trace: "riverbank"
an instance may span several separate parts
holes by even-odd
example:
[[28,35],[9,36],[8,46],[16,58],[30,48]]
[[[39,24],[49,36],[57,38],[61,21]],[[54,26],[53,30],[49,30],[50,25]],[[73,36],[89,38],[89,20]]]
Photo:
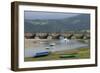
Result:
[[[24,60],[25,62],[32,61],[41,61],[54,60],[63,60],[76,59],[85,59],[90,58],[90,49],[88,48],[79,48],[77,49],[73,49],[64,51],[60,51],[52,53],[47,56],[39,57],[36,58],[32,57],[25,57]],[[73,57],[71,57],[61,58],[62,55],[73,55]]]

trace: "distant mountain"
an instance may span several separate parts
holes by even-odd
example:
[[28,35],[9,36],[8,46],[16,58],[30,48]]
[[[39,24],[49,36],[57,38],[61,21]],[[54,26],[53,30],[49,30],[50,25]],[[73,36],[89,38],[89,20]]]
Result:
[[28,32],[60,32],[73,31],[88,30],[90,29],[90,15],[88,14],[81,14],[73,17],[61,19],[43,19],[41,20],[37,19],[31,20],[25,19],[24,24],[24,28],[25,30],[23,31]]

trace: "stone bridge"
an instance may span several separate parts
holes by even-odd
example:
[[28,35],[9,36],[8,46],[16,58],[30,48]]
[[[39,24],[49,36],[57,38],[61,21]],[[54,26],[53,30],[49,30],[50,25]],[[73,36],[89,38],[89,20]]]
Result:
[[69,39],[90,39],[90,34],[88,33],[25,33],[25,38],[28,39],[38,39],[36,38],[41,39],[59,39],[60,36],[62,36]]

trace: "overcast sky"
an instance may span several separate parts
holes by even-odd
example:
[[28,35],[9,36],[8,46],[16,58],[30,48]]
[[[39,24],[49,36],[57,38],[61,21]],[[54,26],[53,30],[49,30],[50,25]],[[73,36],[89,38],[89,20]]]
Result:
[[27,19],[58,19],[67,18],[79,15],[79,13],[68,13],[54,12],[46,12],[40,11],[42,12],[38,11],[24,11],[24,18]]

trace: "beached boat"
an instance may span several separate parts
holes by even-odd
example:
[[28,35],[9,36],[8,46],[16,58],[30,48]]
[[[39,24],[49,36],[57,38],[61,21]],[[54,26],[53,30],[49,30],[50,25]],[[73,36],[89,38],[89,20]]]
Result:
[[69,54],[64,54],[59,56],[61,57],[59,58],[75,58],[76,56],[77,55]]
[[41,57],[46,56],[50,54],[50,52],[46,51],[42,52],[38,52],[32,57]]

